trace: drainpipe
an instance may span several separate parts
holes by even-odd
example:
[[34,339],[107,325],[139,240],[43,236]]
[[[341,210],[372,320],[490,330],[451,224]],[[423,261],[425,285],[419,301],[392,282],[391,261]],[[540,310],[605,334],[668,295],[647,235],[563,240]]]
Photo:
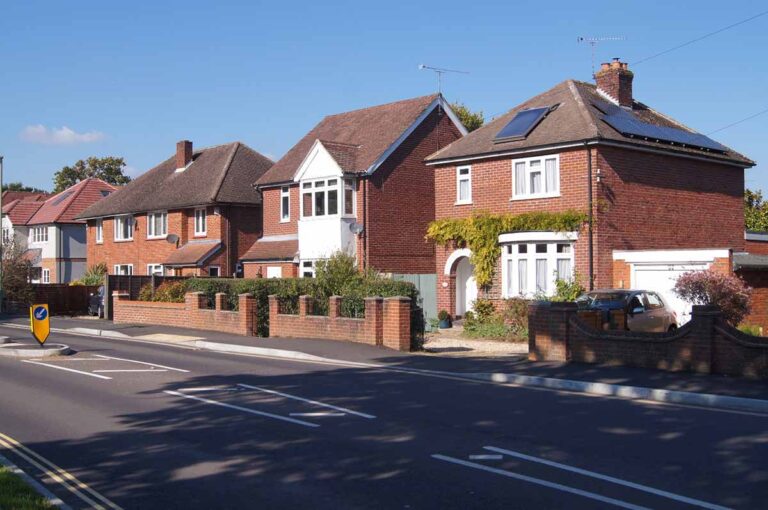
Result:
[[367,212],[368,206],[367,197],[367,193],[369,178],[365,178],[362,180],[363,202],[363,247],[363,255],[362,260],[363,270],[366,270],[368,265],[368,235]]
[[586,152],[587,150],[588,176],[587,188],[588,194],[588,248],[589,280],[588,287],[590,291],[594,289],[594,264],[593,241],[593,176],[591,150],[587,142],[585,142]]

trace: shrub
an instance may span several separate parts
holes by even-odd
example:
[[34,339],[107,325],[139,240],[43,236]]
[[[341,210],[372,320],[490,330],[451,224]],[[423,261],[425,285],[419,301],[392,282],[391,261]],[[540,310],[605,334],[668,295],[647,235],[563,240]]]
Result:
[[718,306],[722,312],[723,317],[728,323],[735,326],[739,324],[745,316],[749,314],[751,303],[751,289],[737,276],[727,275],[708,270],[683,273],[677,280],[673,290],[680,298],[692,304]]
[[78,281],[82,285],[93,286],[102,285],[104,281],[104,278],[107,273],[107,267],[105,262],[89,266],[86,271]]
[[528,335],[528,308],[529,302],[521,298],[512,298],[506,300],[502,313],[505,323],[509,325],[514,337],[527,339]]
[[31,264],[24,257],[24,250],[19,247],[15,244],[11,244],[3,253],[2,266],[2,285],[3,297],[9,301],[18,303],[25,306],[31,304],[35,296],[32,286],[29,282],[29,278],[31,270]]
[[443,309],[444,310],[440,310],[438,314],[438,320],[441,321],[448,320],[450,317],[450,313],[449,315],[448,311]]
[[139,291],[138,298],[141,301],[153,301],[153,288],[152,283],[146,283],[141,287]]
[[585,288],[581,285],[579,273],[575,273],[572,278],[565,279],[557,278],[555,282],[555,287],[556,291],[554,296],[550,300],[554,302],[573,302],[585,292]]
[[743,333],[753,336],[762,336],[762,327],[755,325],[739,325],[738,328]]
[[464,326],[464,336],[471,338],[486,338],[508,340],[510,339],[510,328],[503,321],[496,319],[484,323],[476,322],[470,327]]
[[493,318],[496,313],[495,307],[492,301],[488,299],[479,298],[473,302],[474,315],[476,316],[476,320],[481,323],[489,322]]
[[185,282],[183,281],[165,281],[155,290],[153,300],[155,301],[164,302],[183,303],[185,294],[187,292]]

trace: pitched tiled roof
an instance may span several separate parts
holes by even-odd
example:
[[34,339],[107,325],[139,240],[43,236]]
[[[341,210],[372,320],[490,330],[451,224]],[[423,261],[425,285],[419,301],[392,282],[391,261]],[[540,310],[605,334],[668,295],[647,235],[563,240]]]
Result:
[[[260,185],[274,184],[291,181],[315,141],[320,140],[338,162],[337,155],[341,160],[342,164],[348,167],[350,172],[364,172],[390,147],[440,95],[434,94],[334,115],[327,116],[286,153],[278,162],[256,182]],[[355,145],[357,149],[350,148]]]
[[298,252],[298,239],[291,239],[287,240],[280,238],[280,240],[273,240],[268,237],[264,237],[256,242],[240,259],[246,261],[288,260],[293,260]]
[[195,266],[201,264],[206,260],[212,256],[221,248],[222,244],[219,240],[200,240],[196,241],[191,241],[183,245],[171,253],[163,263],[164,265],[173,266]]
[[100,201],[114,192],[116,188],[110,184],[100,179],[90,177],[47,199],[29,221],[28,225],[34,225],[56,223],[83,223],[77,217],[80,213],[93,204]]
[[24,200],[16,199],[6,204],[5,201],[2,210],[3,215],[7,215],[12,224],[17,226],[22,225],[27,225],[32,216],[42,207],[43,203],[42,201],[32,200]]
[[106,199],[96,204],[81,214],[81,218],[89,218],[196,206],[221,203],[248,204],[260,204],[260,195],[251,186],[272,165],[272,161],[239,141],[227,144],[194,151],[192,163],[182,172],[176,172],[175,155],[137,178]]
[[[604,115],[594,104],[606,103],[606,98],[598,92],[596,85],[573,80],[566,80],[549,90],[517,106],[510,111],[428,157],[428,161],[435,162],[472,157],[507,153],[527,149],[588,140],[604,140],[617,143],[639,146],[692,155],[751,166],[755,163],[728,147],[725,153],[710,152],[695,148],[625,137],[602,120]],[[497,134],[519,111],[539,107],[551,107],[557,105],[524,139],[498,143],[494,141]],[[640,121],[660,126],[671,127],[689,132],[693,130],[659,113],[638,101],[634,101],[631,113]]]
[[14,200],[18,200],[43,201],[49,197],[51,197],[49,193],[34,192],[24,191],[17,191],[7,190],[2,193],[2,197],[3,203],[10,202]]

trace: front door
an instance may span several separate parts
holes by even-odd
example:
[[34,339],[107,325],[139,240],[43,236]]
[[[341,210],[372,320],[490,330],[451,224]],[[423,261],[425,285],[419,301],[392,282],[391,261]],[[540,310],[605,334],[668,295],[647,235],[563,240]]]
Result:
[[457,264],[456,275],[456,316],[463,316],[468,311],[473,309],[473,305],[478,293],[474,275],[474,267],[470,262],[468,257],[462,257]]

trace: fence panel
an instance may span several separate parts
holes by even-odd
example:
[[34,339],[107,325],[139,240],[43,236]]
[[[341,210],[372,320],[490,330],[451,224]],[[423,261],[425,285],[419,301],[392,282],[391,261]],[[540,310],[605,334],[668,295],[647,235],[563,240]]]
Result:
[[49,307],[49,313],[52,315],[81,315],[88,313],[88,305],[90,294],[97,292],[99,286],[71,286],[67,284],[33,284],[32,287],[35,294],[35,303],[46,303]]
[[424,322],[425,327],[429,328],[429,320],[437,318],[437,274],[392,274],[393,280],[406,281],[414,284],[420,295],[418,306],[423,310]]

